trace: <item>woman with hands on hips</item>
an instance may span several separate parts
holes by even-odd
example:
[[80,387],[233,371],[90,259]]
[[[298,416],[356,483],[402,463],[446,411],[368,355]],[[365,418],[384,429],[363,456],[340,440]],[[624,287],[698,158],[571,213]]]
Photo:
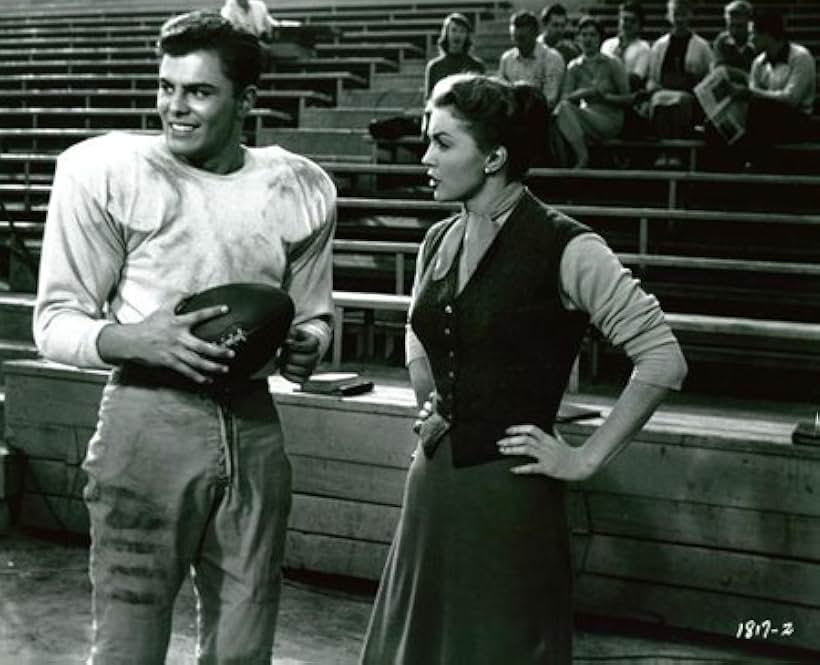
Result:
[[[686,372],[686,362],[655,298],[645,293],[595,232],[537,200],[522,183],[536,145],[545,145],[549,119],[544,98],[534,87],[464,73],[441,80],[434,89],[427,107],[429,146],[423,158],[436,200],[462,202],[462,211],[430,228],[419,251],[406,344],[411,382],[420,405],[419,444],[408,473],[401,517],[379,588],[361,656],[363,665],[427,665],[431,663],[545,665],[570,664],[572,656],[572,570],[563,481],[587,479],[615,456],[646,421],[670,389],[679,389]],[[634,372],[606,421],[581,447],[569,447],[555,433],[553,422],[586,326],[591,323],[634,361]]]

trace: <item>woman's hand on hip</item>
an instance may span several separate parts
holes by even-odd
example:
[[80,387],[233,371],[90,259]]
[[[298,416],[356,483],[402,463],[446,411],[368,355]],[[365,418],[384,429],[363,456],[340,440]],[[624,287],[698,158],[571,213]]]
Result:
[[423,404],[418,413],[417,418],[413,425],[412,429],[414,433],[419,434],[421,431],[423,424],[430,416],[433,412],[434,408],[433,403],[435,393],[434,391],[429,393],[428,399]]
[[548,434],[536,425],[525,424],[512,426],[506,429],[506,437],[497,442],[500,453],[507,455],[528,456],[534,458],[534,462],[512,468],[511,471],[516,474],[526,475],[539,474],[562,480],[575,481],[583,480],[592,475],[593,469],[588,468],[581,448],[574,448],[568,445],[557,432],[555,436]]

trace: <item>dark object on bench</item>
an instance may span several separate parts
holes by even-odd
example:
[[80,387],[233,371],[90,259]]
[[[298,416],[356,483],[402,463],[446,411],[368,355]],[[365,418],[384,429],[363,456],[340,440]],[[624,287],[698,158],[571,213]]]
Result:
[[557,413],[555,420],[557,424],[593,419],[601,416],[600,410],[583,407],[570,403],[562,402]]
[[795,428],[792,434],[792,441],[794,444],[820,447],[820,417],[814,421],[800,421]]
[[401,115],[383,119],[372,120],[369,124],[368,129],[370,134],[374,139],[383,140],[387,140],[396,139],[407,136],[421,137],[421,116]]
[[371,391],[374,386],[373,382],[362,378],[357,373],[324,373],[313,375],[299,387],[300,392],[339,396],[348,396],[362,394]]

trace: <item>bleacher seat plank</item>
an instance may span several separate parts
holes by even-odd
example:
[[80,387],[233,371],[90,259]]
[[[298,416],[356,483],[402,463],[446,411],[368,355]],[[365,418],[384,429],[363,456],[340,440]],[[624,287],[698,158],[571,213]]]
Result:
[[[764,556],[718,549],[640,540],[594,533],[587,542],[584,572],[596,575],[616,575],[621,578],[650,583],[661,584],[678,579],[682,586],[708,591],[727,591],[741,596],[779,602],[790,602],[820,610],[820,562],[807,563],[773,556]],[[677,577],[683,569],[686,573],[685,581]]]
[[[34,129],[60,127],[93,129],[96,124],[108,124],[104,128],[109,130],[156,129],[162,125],[155,108],[122,108],[102,107],[98,108],[78,107],[46,107],[12,108],[0,106],[0,123],[18,128],[30,127]],[[277,109],[267,108],[254,108],[249,111],[244,124],[245,131],[259,131],[263,126],[294,125],[294,118],[288,113]]]
[[[709,591],[670,584],[662,584],[620,579],[616,576],[606,576],[582,574],[575,582],[576,611],[597,616],[615,617],[689,629],[709,631],[724,637],[734,637],[740,624],[754,618],[771,618],[773,625],[779,629],[787,622],[795,628],[792,635],[771,634],[767,641],[785,646],[818,649],[818,642],[811,627],[820,624],[820,612],[815,608],[809,608],[792,603],[752,598],[732,594],[730,589]],[[685,576],[689,569],[678,570],[678,577]]]
[[87,475],[78,464],[69,464],[63,461],[40,459],[27,455],[24,480],[26,491],[46,495],[82,499],[82,491],[87,481]]
[[582,494],[589,519],[587,530],[602,534],[615,534],[640,540],[668,542],[707,548],[764,554],[774,551],[791,558],[820,561],[820,516],[796,514],[774,510],[739,508],[698,501],[692,495],[687,502],[668,498],[635,496],[590,490]]
[[84,535],[89,534],[89,519],[87,509],[82,499],[59,496],[52,496],[31,492],[26,492],[21,495],[19,514],[20,524],[24,526],[55,532]]
[[293,486],[294,492],[311,495],[335,497],[346,500],[359,501],[391,506],[401,506],[405,482],[406,468],[380,466],[370,462],[360,463],[299,454],[292,449],[289,442],[288,453],[293,469]]
[[398,507],[326,497],[312,496],[300,493],[295,493],[293,499],[292,517],[289,523],[289,528],[307,534],[319,534],[362,541],[377,542],[389,545],[392,540],[400,511]]
[[[16,452],[7,447],[3,442],[2,431],[0,431],[0,505],[5,506],[8,510],[8,501],[19,494],[22,488],[22,478],[23,458]],[[2,533],[3,515],[0,515],[0,531]],[[7,511],[4,516],[8,517]]]
[[350,576],[356,578],[374,580],[378,579],[384,566],[389,546],[385,544],[367,542],[350,539],[338,538],[316,534],[307,534],[289,529],[287,536],[284,565],[287,569],[304,570],[329,574]]
[[[10,412],[14,414],[13,419],[6,424],[6,433],[8,441],[32,459],[47,462],[55,462],[62,465],[78,467],[84,459],[88,442],[93,434],[96,421],[96,413],[89,408],[79,407],[84,417],[79,424],[68,424],[48,421],[40,421],[26,418],[26,413],[21,414],[13,402]],[[20,389],[20,381],[14,381],[14,391]],[[101,395],[102,385],[98,391]],[[42,402],[38,405],[42,410]]]
[[31,321],[33,302],[33,295],[29,294],[9,293],[0,293],[0,305],[2,305],[2,316],[0,316],[0,339],[26,341],[32,341]]

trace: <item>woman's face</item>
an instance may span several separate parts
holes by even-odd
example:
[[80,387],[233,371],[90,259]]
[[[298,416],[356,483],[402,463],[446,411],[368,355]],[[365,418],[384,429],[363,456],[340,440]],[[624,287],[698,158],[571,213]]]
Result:
[[480,192],[486,181],[484,170],[487,155],[480,150],[466,124],[454,115],[449,108],[433,107],[427,125],[427,134],[429,144],[421,163],[426,167],[435,200],[468,202]]
[[461,54],[464,50],[468,35],[468,30],[462,25],[456,22],[452,21],[448,24],[447,31],[447,46],[449,54]]
[[593,25],[586,25],[578,34],[578,40],[584,54],[587,55],[593,55],[598,53],[600,49],[601,40],[598,32]]

